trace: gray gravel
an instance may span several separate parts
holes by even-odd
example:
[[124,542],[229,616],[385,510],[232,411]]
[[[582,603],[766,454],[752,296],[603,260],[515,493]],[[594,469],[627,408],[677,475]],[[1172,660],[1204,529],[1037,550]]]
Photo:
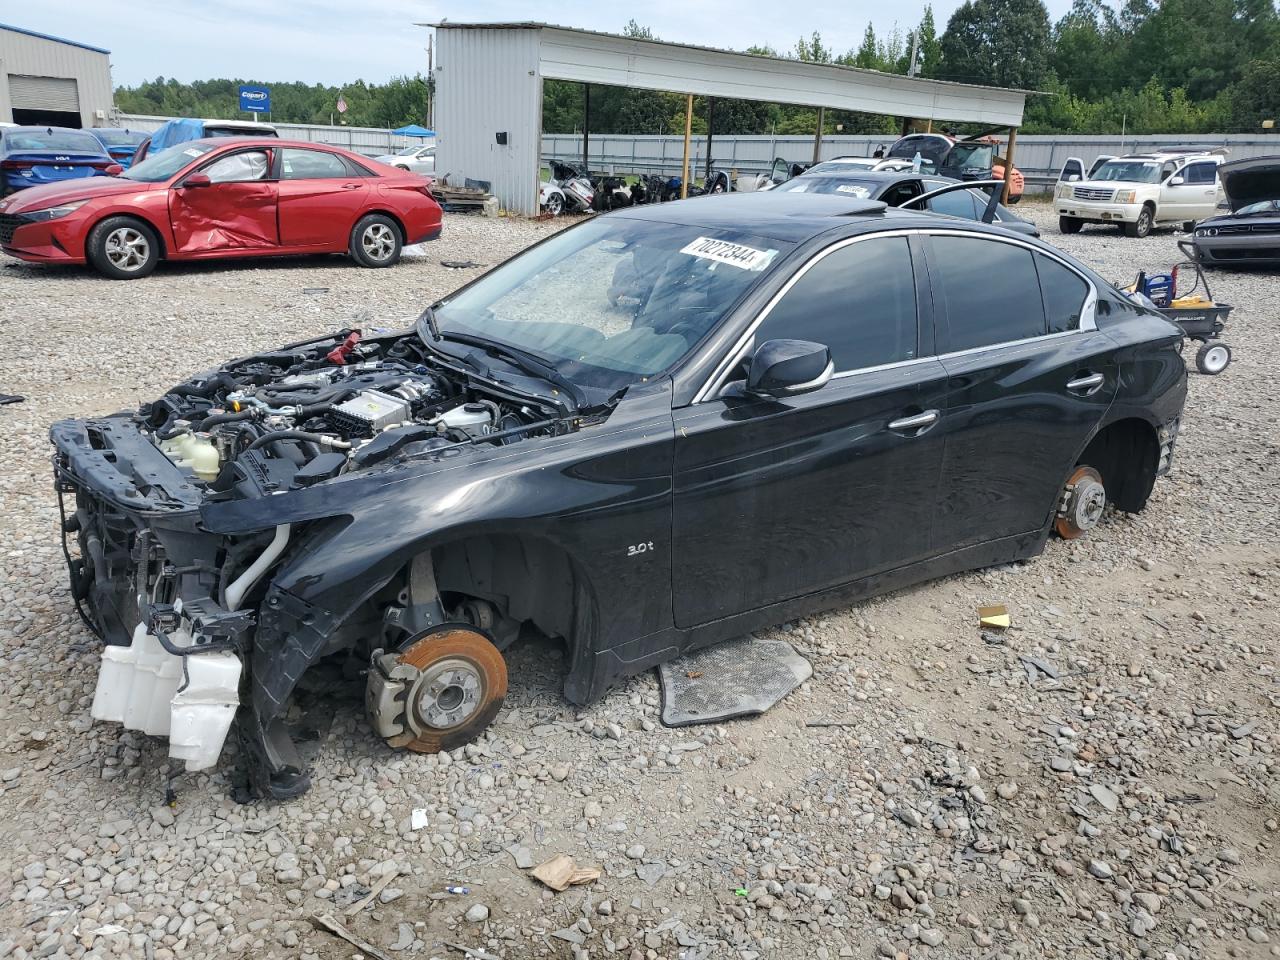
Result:
[[[115,284],[81,271],[0,265],[1,392],[26,394],[26,404],[0,408],[0,526],[4,558],[0,602],[0,957],[353,958],[358,950],[306,921],[325,912],[392,957],[462,957],[458,943],[501,957],[1197,957],[1280,956],[1277,593],[1280,588],[1280,356],[1275,319],[1280,279],[1267,273],[1214,274],[1215,293],[1238,306],[1228,329],[1237,359],[1219,378],[1194,375],[1175,467],[1141,517],[1116,516],[1085,540],[1051,542],[1043,558],[1026,565],[959,576],[773,630],[812,660],[815,676],[766,716],[708,728],[662,729],[655,679],[641,676],[585,711],[558,696],[559,651],[536,643],[513,650],[509,702],[485,740],[446,756],[395,755],[370,733],[357,696],[341,701],[314,751],[314,789],[296,802],[237,806],[228,799],[229,754],[217,772],[179,777],[176,804],[164,805],[165,743],[89,720],[98,649],[72,612],[58,545],[45,430],[58,417],[109,412],[153,397],[188,373],[229,357],[353,323],[390,325],[477,272],[441,268],[441,258],[491,264],[555,228],[542,224],[450,216],[444,238],[393,270],[360,270],[337,258],[242,266],[163,267],[149,280]],[[1173,233],[1133,241],[1099,229],[1061,238],[1047,208],[1026,205],[1051,240],[1117,279],[1176,260]],[[552,894],[522,869],[562,851],[604,872],[598,882]],[[1002,643],[983,642],[974,609],[1005,602],[1015,618]],[[1062,679],[1029,684],[1020,655],[1053,664]]]

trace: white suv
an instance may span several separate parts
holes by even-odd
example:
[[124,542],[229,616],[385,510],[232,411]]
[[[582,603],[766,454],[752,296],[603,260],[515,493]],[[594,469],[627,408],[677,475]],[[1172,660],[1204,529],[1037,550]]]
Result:
[[1083,178],[1083,166],[1077,158],[1068,159],[1055,190],[1055,205],[1062,233],[1076,233],[1087,223],[1118,223],[1129,237],[1145,237],[1157,224],[1180,224],[1189,231],[1196,220],[1213,215],[1222,195],[1218,171],[1225,151],[1162,151],[1107,159],[1091,171],[1088,179]]

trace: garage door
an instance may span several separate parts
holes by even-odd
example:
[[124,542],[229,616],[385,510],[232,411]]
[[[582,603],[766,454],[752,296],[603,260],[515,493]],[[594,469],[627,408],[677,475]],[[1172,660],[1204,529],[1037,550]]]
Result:
[[79,113],[80,109],[76,79],[70,78],[42,77],[10,74],[8,79],[12,109],[59,111]]

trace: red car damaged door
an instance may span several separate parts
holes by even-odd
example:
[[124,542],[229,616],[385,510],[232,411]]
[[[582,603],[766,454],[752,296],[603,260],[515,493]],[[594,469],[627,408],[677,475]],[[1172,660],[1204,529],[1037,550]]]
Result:
[[280,243],[284,246],[324,246],[344,250],[349,242],[351,229],[368,195],[370,178],[358,174],[342,156],[324,151],[301,148],[279,148],[279,215]]
[[250,251],[276,247],[279,242],[277,223],[278,184],[271,177],[271,150],[255,147],[223,154],[189,174],[169,191],[169,211],[177,253],[189,255],[234,250]]

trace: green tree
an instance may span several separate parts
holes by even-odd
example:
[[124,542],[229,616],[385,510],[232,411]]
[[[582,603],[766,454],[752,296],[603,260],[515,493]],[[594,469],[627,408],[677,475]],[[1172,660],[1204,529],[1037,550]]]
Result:
[[1280,56],[1264,60],[1254,60],[1247,64],[1240,79],[1224,93],[1224,121],[1231,131],[1256,133],[1262,130],[1261,124],[1265,120],[1280,120]]
[[966,0],[951,17],[941,41],[941,74],[945,79],[1035,90],[1048,75],[1051,38],[1047,11],[1042,0]]

